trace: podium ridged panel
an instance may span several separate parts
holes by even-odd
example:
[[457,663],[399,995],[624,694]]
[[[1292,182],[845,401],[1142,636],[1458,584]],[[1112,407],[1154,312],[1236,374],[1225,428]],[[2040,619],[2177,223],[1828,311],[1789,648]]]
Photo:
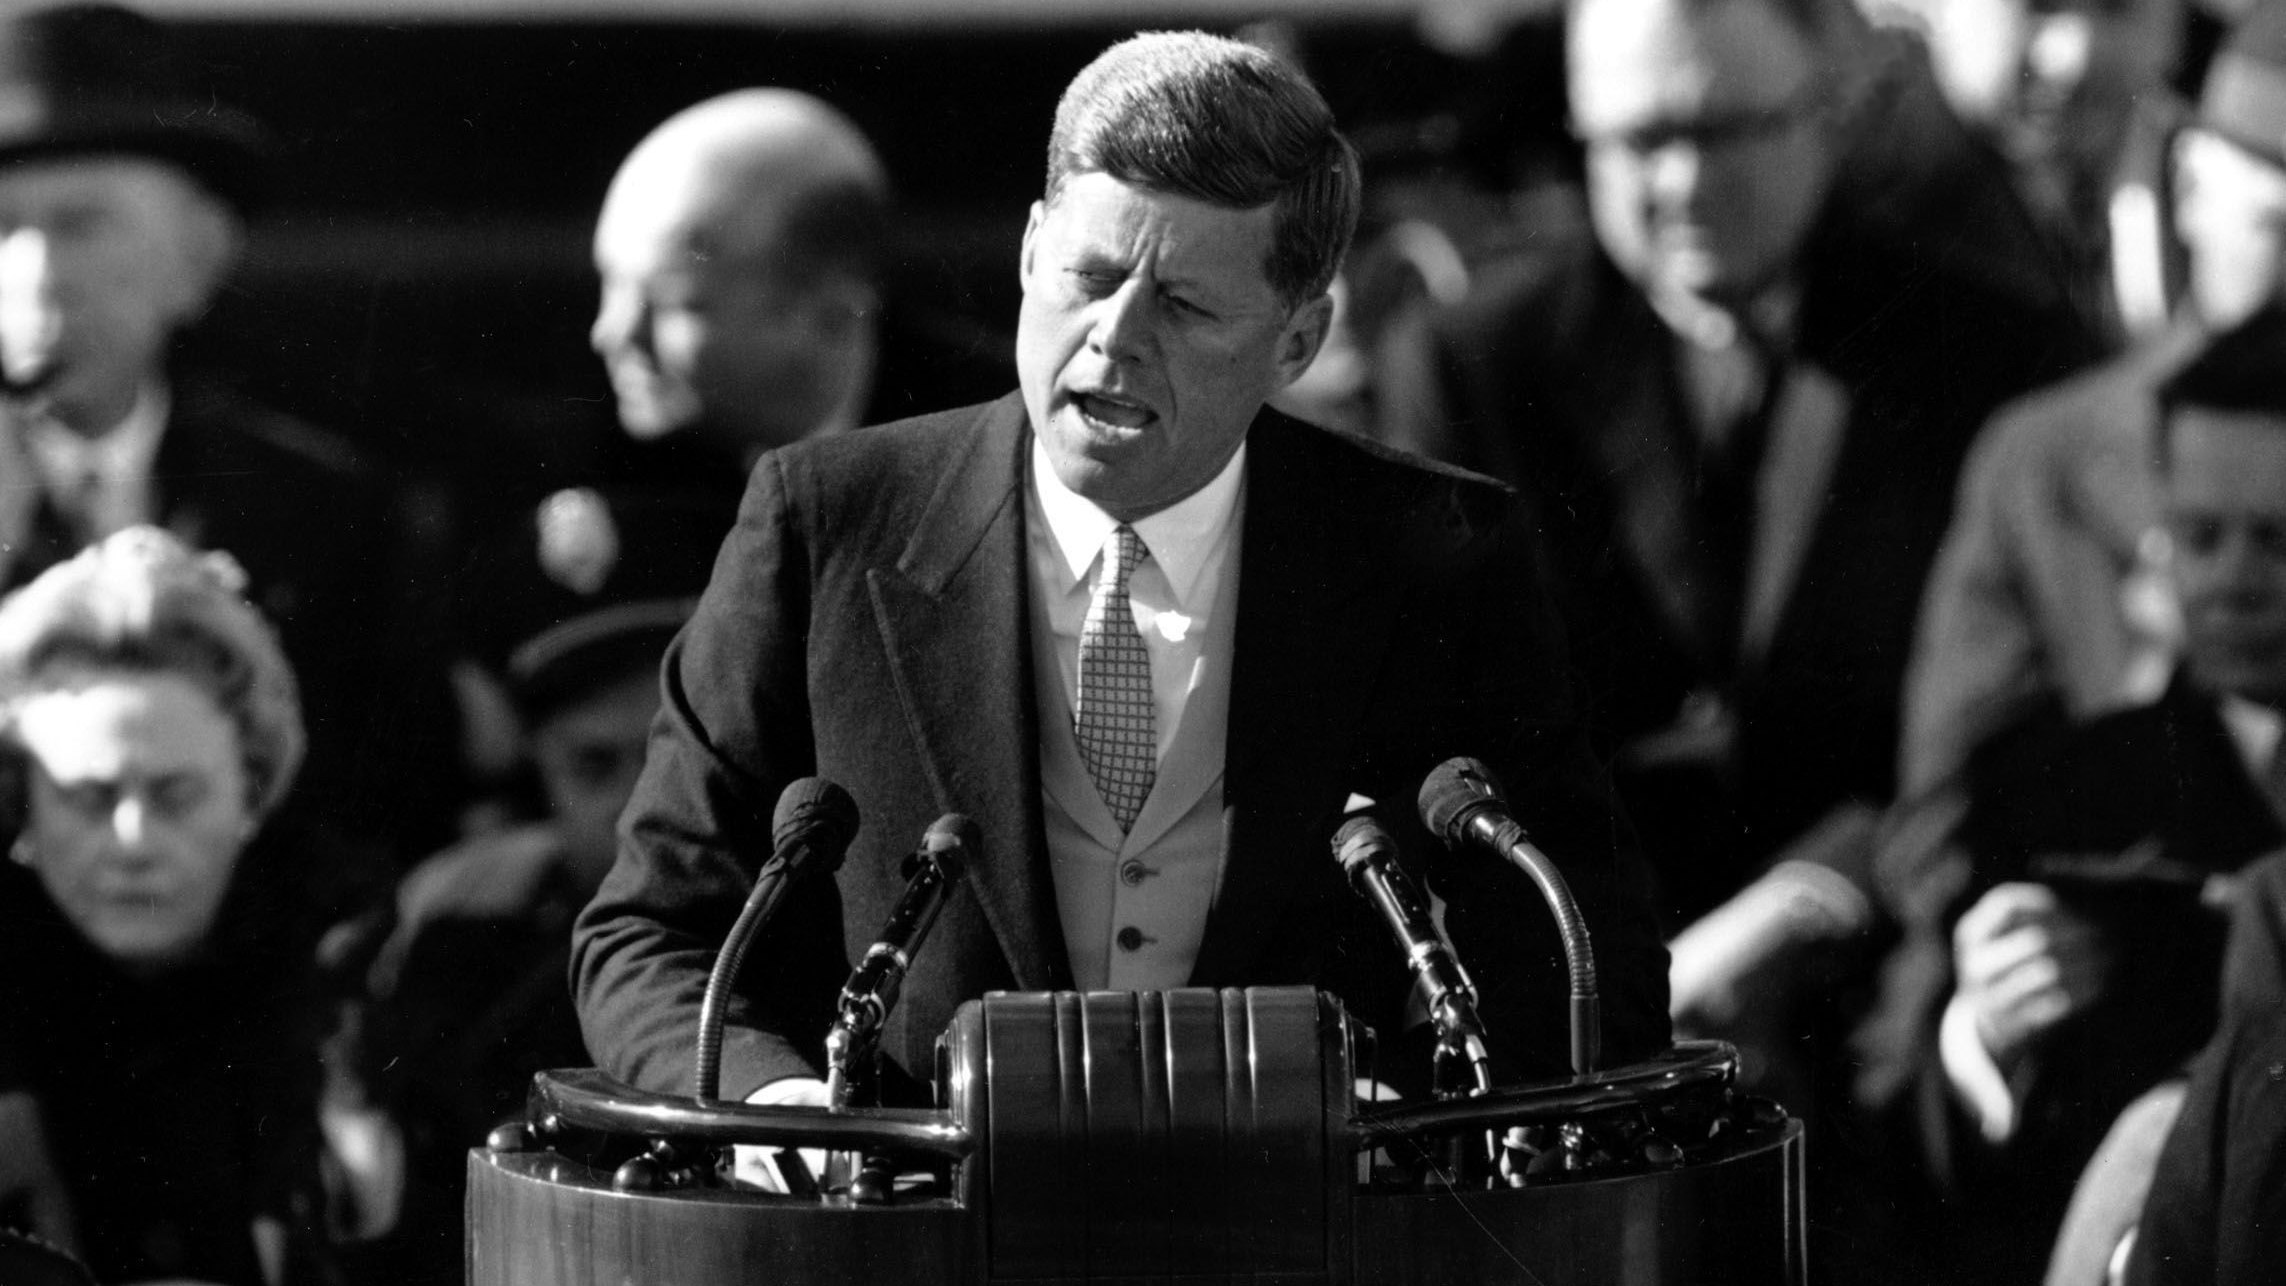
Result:
[[987,1170],[967,1196],[985,1211],[987,1280],[998,1282],[1329,1282],[1348,1255],[1347,1231],[1337,1226],[1334,1196],[1350,1162],[1338,1136],[1348,1110],[1348,1055],[1338,1019],[1307,989],[1199,990],[1158,993],[995,994],[957,1019],[947,1038],[952,1063],[983,1070],[956,1080],[954,1116],[980,1137]]

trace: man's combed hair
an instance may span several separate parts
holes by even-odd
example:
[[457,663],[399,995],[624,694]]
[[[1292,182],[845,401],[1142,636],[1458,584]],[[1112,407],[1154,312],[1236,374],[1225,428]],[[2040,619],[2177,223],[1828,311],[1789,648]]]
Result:
[[1273,241],[1264,273],[1289,307],[1314,299],[1329,287],[1354,231],[1361,201],[1358,159],[1319,92],[1300,71],[1264,49],[1201,32],[1139,34],[1108,49],[1077,76],[1060,99],[1049,144],[1045,197],[1051,205],[1074,174],[1101,173],[1130,184],[1240,210],[1273,205]]
[[0,603],[0,701],[10,703],[51,686],[52,666],[80,666],[177,675],[211,696],[237,729],[252,807],[265,813],[284,797],[304,757],[305,737],[296,681],[271,626],[243,596],[244,572],[227,555],[198,553],[161,529],[139,526],[118,533],[48,570]]

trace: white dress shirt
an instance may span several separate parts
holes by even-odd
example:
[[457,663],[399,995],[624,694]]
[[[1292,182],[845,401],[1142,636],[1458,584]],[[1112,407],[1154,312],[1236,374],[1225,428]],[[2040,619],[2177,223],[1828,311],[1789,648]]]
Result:
[[1222,789],[1244,495],[1244,445],[1213,480],[1183,501],[1131,524],[1149,553],[1130,576],[1129,598],[1151,662],[1158,769],[1154,786],[1131,830],[1122,835],[1085,769],[1074,732],[1079,640],[1103,550],[1117,523],[1092,502],[1064,487],[1036,438],[1028,467],[1027,512],[1031,621],[1044,821],[1062,928],[1076,983],[1083,989],[1148,990],[1186,984],[1222,874]]

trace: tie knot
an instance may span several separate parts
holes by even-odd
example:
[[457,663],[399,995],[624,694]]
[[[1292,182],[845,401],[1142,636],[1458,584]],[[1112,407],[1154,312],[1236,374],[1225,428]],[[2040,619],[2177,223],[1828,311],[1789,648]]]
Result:
[[1111,541],[1106,551],[1106,572],[1113,586],[1125,587],[1133,571],[1147,553],[1147,548],[1131,526],[1121,523],[1114,528]]

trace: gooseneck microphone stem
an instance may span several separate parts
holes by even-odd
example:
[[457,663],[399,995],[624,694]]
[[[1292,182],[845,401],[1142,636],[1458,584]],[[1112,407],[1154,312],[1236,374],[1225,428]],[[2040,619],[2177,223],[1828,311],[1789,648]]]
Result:
[[796,878],[812,870],[830,874],[840,866],[858,825],[857,807],[846,792],[832,782],[813,777],[796,780],[782,792],[773,817],[773,854],[756,873],[754,886],[715,959],[700,1008],[693,1092],[703,1102],[719,1098],[723,1027],[728,1000],[755,934],[774,914]]
[[758,928],[773,916],[791,879],[785,865],[773,859],[758,872],[753,892],[741,910],[711,969],[700,1012],[700,1029],[695,1059],[694,1094],[702,1100],[713,1101],[719,1097],[721,1052],[726,1003],[733,980],[742,969],[750,944]]
[[1600,1001],[1594,953],[1587,926],[1567,882],[1554,862],[1530,841],[1523,826],[1512,815],[1489,768],[1475,759],[1455,758],[1437,767],[1423,784],[1419,802],[1422,821],[1453,848],[1472,843],[1486,847],[1523,871],[1535,884],[1554,917],[1566,956],[1570,988],[1570,1055],[1574,1073],[1584,1076],[1600,1067]]

